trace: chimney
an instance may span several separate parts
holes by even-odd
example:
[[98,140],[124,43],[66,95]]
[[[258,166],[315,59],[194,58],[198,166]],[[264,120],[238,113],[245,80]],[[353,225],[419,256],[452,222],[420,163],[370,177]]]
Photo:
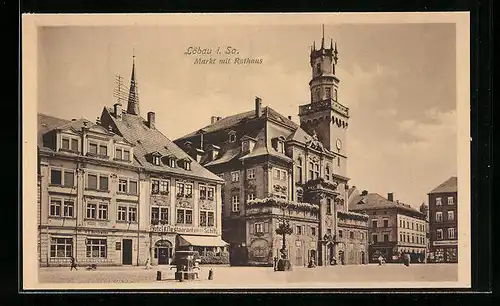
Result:
[[288,116],[288,119],[291,120],[292,120],[292,116]]
[[223,118],[219,116],[217,117],[217,121],[221,120]]
[[99,117],[97,117],[96,120],[96,125],[100,125],[101,122]]
[[259,118],[262,116],[262,110],[261,112],[262,104],[262,99],[258,97],[256,97],[255,100],[255,115],[258,119]]
[[218,121],[217,119],[219,118],[216,116],[211,116],[211,124],[213,124]]
[[149,112],[147,113],[147,117],[148,127],[151,129],[155,129],[155,112]]
[[387,197],[389,201],[393,202],[393,193],[388,193]]
[[122,116],[122,107],[121,103],[115,103],[114,106],[114,110],[113,114],[116,119],[120,120]]

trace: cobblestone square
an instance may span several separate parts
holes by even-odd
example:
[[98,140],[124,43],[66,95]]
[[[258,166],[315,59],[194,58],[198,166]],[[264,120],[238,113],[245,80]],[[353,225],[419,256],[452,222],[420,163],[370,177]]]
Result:
[[[114,283],[155,284],[153,288],[182,288],[186,289],[195,288],[241,288],[258,286],[262,288],[299,287],[322,283],[327,287],[330,282],[333,288],[338,287],[337,284],[344,284],[340,287],[347,287],[356,288],[358,283],[379,282],[383,288],[383,283],[426,282],[452,282],[457,281],[458,265],[454,264],[415,264],[408,267],[401,264],[387,264],[381,266],[372,264],[368,265],[338,266],[319,267],[311,269],[302,267],[295,267],[289,272],[276,272],[270,267],[244,267],[210,266],[202,267],[198,279],[194,281],[179,282],[174,280],[174,270],[168,266],[147,270],[142,267],[103,267],[91,272],[81,268],[77,271],[71,271],[67,268],[39,268],[39,283],[91,284],[96,283]],[[213,280],[208,280],[208,273],[211,268],[213,270],[214,276]],[[162,272],[162,281],[156,281],[157,270]]]

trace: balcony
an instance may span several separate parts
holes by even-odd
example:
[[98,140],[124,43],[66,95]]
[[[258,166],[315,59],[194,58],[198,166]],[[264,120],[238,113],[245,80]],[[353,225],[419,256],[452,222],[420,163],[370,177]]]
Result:
[[307,181],[304,185],[304,189],[309,192],[311,191],[325,189],[332,191],[336,191],[337,189],[338,183],[334,182],[330,182],[326,181],[322,178],[318,178],[311,180]]
[[349,115],[349,109],[346,107],[337,102],[332,100],[333,99],[328,99],[322,101],[308,104],[299,106],[299,115],[304,115],[309,113],[323,110],[332,109],[348,117]]
[[281,208],[297,210],[313,212],[319,212],[319,205],[312,204],[292,201],[287,200],[279,198],[266,198],[260,199],[250,200],[246,202],[247,208],[260,207],[277,207]]

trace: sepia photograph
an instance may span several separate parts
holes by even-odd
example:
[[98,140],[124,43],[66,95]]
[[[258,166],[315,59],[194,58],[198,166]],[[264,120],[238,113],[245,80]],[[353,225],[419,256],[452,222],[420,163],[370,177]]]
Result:
[[26,290],[142,289],[247,289],[470,288],[469,13],[280,14],[23,15],[23,236],[23,285]]

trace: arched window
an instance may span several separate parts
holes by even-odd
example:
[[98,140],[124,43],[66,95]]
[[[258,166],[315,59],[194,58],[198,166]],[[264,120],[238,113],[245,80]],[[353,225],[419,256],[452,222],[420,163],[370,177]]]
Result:
[[308,171],[309,169],[308,174],[309,172],[308,180],[312,180],[314,177],[314,169],[313,171],[314,164],[313,162],[309,162],[309,167]]
[[314,179],[315,179],[319,178],[320,172],[319,168],[319,164],[315,163],[314,168]]
[[326,99],[331,99],[332,97],[331,92],[331,88],[327,87],[326,89],[325,87]]
[[327,181],[330,180],[330,170],[329,166],[326,166],[325,173],[325,178]]
[[316,65],[316,74],[321,74],[321,65],[322,64],[318,63]]
[[299,157],[297,161],[296,170],[296,181],[297,183],[301,183],[303,182],[302,171],[303,168],[302,163],[302,159]]

